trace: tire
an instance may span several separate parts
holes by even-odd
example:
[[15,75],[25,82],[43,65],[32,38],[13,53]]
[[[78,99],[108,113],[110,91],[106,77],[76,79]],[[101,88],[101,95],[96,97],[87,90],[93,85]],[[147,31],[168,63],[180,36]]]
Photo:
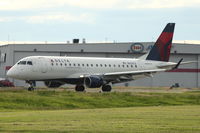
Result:
[[29,91],[33,91],[35,89],[33,87],[29,87],[28,90]]
[[110,92],[112,89],[111,85],[105,84],[107,85],[103,85],[102,87],[102,91],[105,92]]
[[86,88],[82,85],[77,85],[75,88],[76,91],[79,92],[83,92],[85,89]]

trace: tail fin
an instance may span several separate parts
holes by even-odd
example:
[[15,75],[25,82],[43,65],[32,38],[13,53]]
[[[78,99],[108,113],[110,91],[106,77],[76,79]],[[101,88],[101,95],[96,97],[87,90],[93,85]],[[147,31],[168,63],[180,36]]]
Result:
[[168,23],[163,31],[159,37],[151,50],[148,55],[146,59],[147,60],[163,61],[167,62],[169,61],[170,51],[172,43],[173,35],[174,31],[175,23]]

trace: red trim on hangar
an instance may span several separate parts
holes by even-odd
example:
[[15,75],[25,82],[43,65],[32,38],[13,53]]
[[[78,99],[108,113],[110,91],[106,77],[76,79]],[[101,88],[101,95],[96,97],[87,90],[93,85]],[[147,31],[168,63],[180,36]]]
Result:
[[200,69],[194,69],[185,68],[181,69],[178,69],[166,71],[169,72],[192,72],[199,73],[200,71]]

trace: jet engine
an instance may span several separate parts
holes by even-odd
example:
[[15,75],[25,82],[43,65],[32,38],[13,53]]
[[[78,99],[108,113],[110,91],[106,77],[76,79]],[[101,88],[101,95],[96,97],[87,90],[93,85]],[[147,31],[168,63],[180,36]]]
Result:
[[62,84],[63,86],[63,84],[57,81],[45,81],[44,83],[47,87],[52,88],[57,88],[61,86]]
[[97,76],[91,76],[86,78],[85,79],[85,85],[89,88],[97,88],[101,87],[104,83],[102,78]]

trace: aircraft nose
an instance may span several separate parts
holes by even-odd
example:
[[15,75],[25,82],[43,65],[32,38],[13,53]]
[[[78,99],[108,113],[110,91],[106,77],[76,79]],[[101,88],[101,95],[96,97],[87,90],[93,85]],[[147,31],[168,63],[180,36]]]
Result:
[[14,78],[16,75],[15,71],[11,68],[10,68],[7,73],[6,76],[10,78]]

